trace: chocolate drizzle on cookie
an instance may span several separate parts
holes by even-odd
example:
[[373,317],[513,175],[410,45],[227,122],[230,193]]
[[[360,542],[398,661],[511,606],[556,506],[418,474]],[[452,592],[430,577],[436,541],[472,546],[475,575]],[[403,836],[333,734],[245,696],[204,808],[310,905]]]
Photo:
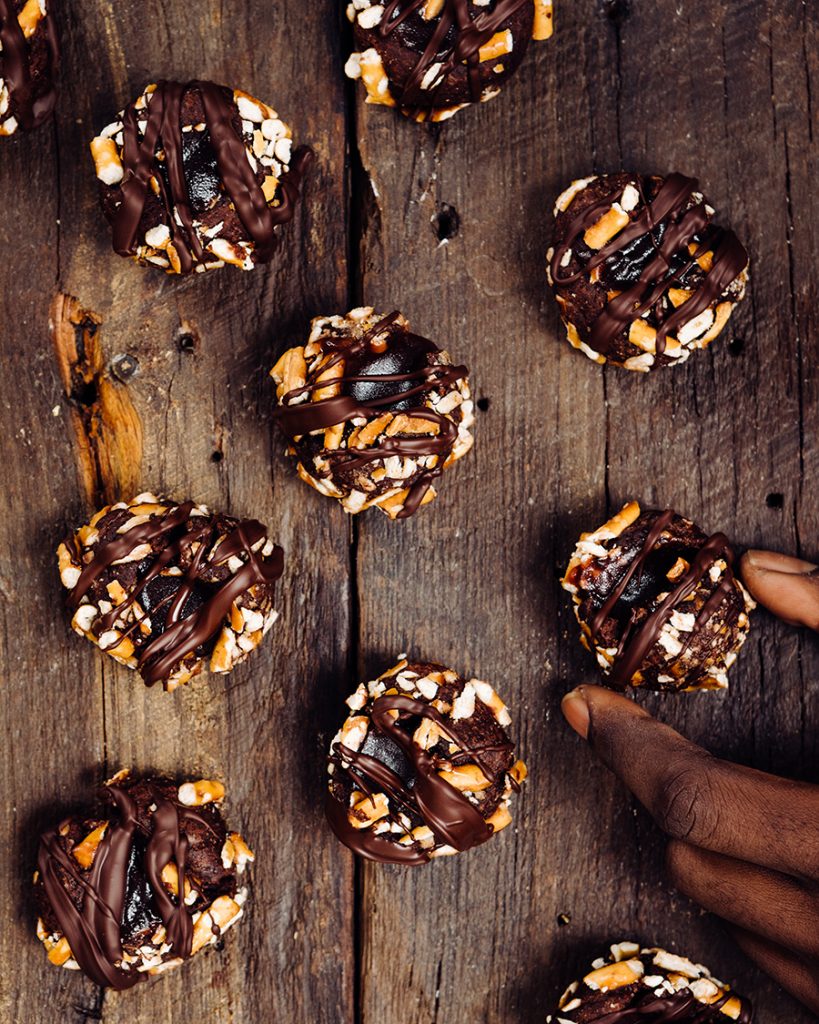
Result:
[[[482,91],[479,64],[479,50],[500,29],[504,21],[532,0],[497,0],[493,11],[482,11],[474,16],[470,12],[470,0],[444,0],[442,9],[434,30],[419,59],[400,89],[396,88],[396,99],[400,106],[411,109],[433,107],[435,94],[458,65],[466,63],[470,94],[473,102],[480,102]],[[384,40],[394,33],[412,16],[421,14],[430,0],[391,0],[386,4],[378,32]],[[435,75],[430,85],[426,82],[431,72]]]
[[0,0],[0,80],[4,81],[10,93],[10,112],[25,131],[41,126],[52,113],[56,104],[57,92],[53,79],[58,72],[60,60],[59,47],[54,23],[50,13],[45,14],[42,20],[48,57],[48,65],[43,74],[35,79],[32,75],[30,61],[30,46],[20,26],[12,0]]
[[[148,686],[167,679],[180,661],[216,636],[231,609],[233,602],[255,585],[271,586],[283,572],[283,551],[277,546],[265,558],[256,549],[266,536],[266,528],[256,520],[237,521],[223,537],[217,521],[213,516],[191,514],[195,505],[189,500],[161,515],[152,515],[147,521],[136,524],[114,539],[100,542],[93,550],[93,558],[85,564],[69,599],[71,609],[76,610],[89,590],[105,571],[144,544],[152,550],[141,563],[137,582],[123,602],[100,617],[98,624],[100,635],[119,623],[123,614],[155,584],[164,570],[177,565],[185,558],[189,559],[189,567],[173,579],[174,586],[168,594],[160,596],[149,610],[152,626],[150,639],[138,652],[139,669]],[[234,557],[242,560],[241,568],[231,570],[223,582],[200,587],[204,579],[224,570]],[[139,630],[140,622],[139,617],[121,633],[126,636]]]
[[[183,153],[183,136],[180,114],[185,93],[195,89],[201,96],[206,128],[222,183],[248,236],[255,243],[254,256],[262,263],[270,258],[276,246],[276,227],[293,219],[302,181],[313,155],[309,147],[300,147],[293,155],[289,169],[281,175],[277,191],[279,205],[269,206],[248,156],[248,152],[241,131],[241,119],[230,89],[207,81],[195,80],[187,83],[161,81],[147,98],[147,106],[141,110],[133,103],[123,113],[123,132],[121,201],[113,216],[113,242],[115,251],[122,255],[135,255],[142,214],[153,182],[165,207],[166,219],[179,260],[182,273],[190,273],[195,263],[207,259],[205,250],[194,226],[194,218]],[[157,153],[164,153],[164,165],[160,169]]]
[[[628,247],[644,238],[648,243],[636,280],[610,299],[590,327],[588,342],[593,350],[603,356],[609,355],[621,333],[645,314],[653,313],[656,321],[656,354],[664,353],[669,336],[710,307],[742,272],[748,264],[748,255],[734,232],[714,225],[704,199],[694,197],[698,190],[698,180],[673,172],[663,180],[656,195],[649,202],[642,194],[642,203],[629,217],[629,223],[575,271],[566,271],[564,261],[580,237],[600,219],[622,197],[623,185],[572,217],[569,206],[568,223],[561,241],[554,246],[550,268],[555,287],[569,287],[581,278],[621,256]],[[689,298],[667,316],[664,310],[664,298],[670,288],[685,287],[684,279],[698,264],[698,260],[708,252],[713,253],[708,269],[702,271],[702,279]],[[638,190],[643,193],[643,180],[637,179]]]
[[705,1004],[697,999],[688,988],[668,996],[658,996],[652,991],[647,991],[639,997],[638,1001],[625,1008],[605,1013],[593,1019],[593,1024],[704,1024],[732,1019],[722,1013],[722,1007],[733,997],[740,1005],[739,1016],[733,1018],[741,1024],[751,1024],[753,1017],[751,1004],[746,999],[734,996],[729,992],[724,993],[712,1003]]
[[[153,905],[166,930],[166,940],[175,957],[186,958],[192,954],[193,918],[183,898],[171,896],[162,881],[162,870],[171,863],[177,869],[178,893],[184,895],[188,848],[184,825],[194,822],[212,831],[214,827],[203,815],[169,800],[155,788],[151,826],[146,835],[141,832],[137,803],[124,788],[110,784],[107,788],[117,807],[119,819],[109,823],[96,851],[89,872],[81,871],[78,862],[63,846],[59,827],[42,834],[38,858],[38,870],[49,902],[61,931],[68,941],[73,958],[95,984],[124,990],[147,978],[146,973],[123,968],[122,923],[127,897],[129,866],[132,862],[137,837],[145,843],[140,875],[147,881]],[[67,884],[82,895],[81,908],[75,904]]]
[[[401,718],[418,717],[430,720],[479,766],[489,780],[498,773],[483,758],[490,748],[477,748],[465,742],[456,725],[429,704],[401,694],[378,697],[372,704],[371,719],[376,732],[396,745],[405,756],[411,773],[405,778],[379,759],[340,743],[334,744],[330,757],[335,773],[347,774],[356,789],[371,797],[374,792],[386,792],[392,809],[388,820],[397,824],[412,838],[400,816],[402,808],[420,818],[430,829],[438,842],[461,852],[481,844],[491,837],[493,829],[467,797],[439,775],[435,756],[422,749],[400,725]],[[330,793],[327,798],[326,813],[333,830],[340,840],[357,854],[376,861],[387,863],[420,864],[430,859],[429,851],[410,845],[406,846],[383,838],[368,829],[357,829],[350,823],[347,806]],[[491,752],[513,751],[512,743],[508,741],[491,746]],[[516,789],[515,779],[509,776]]]
[[[355,473],[371,461],[397,455],[411,458],[438,457],[435,467],[423,469],[411,487],[398,518],[407,518],[417,510],[434,479],[439,475],[458,438],[458,427],[452,419],[424,405],[412,403],[438,388],[451,386],[468,375],[468,367],[428,362],[439,350],[430,340],[410,332],[398,322],[399,312],[393,312],[375,324],[359,338],[327,335],[319,340],[331,356],[311,373],[305,385],[285,393],[273,415],[290,440],[360,418],[370,420],[373,410],[400,411],[410,418],[425,420],[439,428],[436,434],[386,437],[373,447],[324,449],[319,454],[331,467],[322,474],[354,483]],[[386,334],[384,360],[374,357],[371,344]],[[310,401],[299,400],[331,387],[340,393]],[[345,372],[340,376],[332,376],[331,371],[341,363]],[[386,362],[392,356],[393,366]]]
[[[698,551],[685,572],[654,610],[642,622],[637,621],[639,609],[633,610],[621,634],[612,668],[611,683],[624,689],[641,666],[645,657],[661,636],[664,625],[683,601],[691,595],[705,578],[716,560],[725,560],[726,568],[713,592],[701,608],[689,636],[689,641],[696,631],[703,628],[729,597],[736,585],[733,570],[733,552],[727,537],[720,532],[707,539]],[[657,514],[641,546],[617,584],[598,608],[589,623],[592,639],[598,642],[602,627],[623,596],[632,580],[639,579],[659,540],[675,518],[675,513],[669,509]],[[686,649],[685,645],[678,656],[682,656]]]

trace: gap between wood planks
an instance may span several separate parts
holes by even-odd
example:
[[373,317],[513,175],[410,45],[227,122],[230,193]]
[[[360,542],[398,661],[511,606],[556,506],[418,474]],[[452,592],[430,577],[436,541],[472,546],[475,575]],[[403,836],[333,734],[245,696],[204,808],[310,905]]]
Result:
[[[345,77],[345,121],[348,161],[347,202],[348,244],[347,265],[348,293],[348,309],[363,305],[363,273],[361,265],[361,248],[364,236],[364,198],[371,190],[370,180],[364,168],[358,144],[358,122],[356,100],[356,88],[358,83]],[[357,517],[351,516],[349,520],[349,567],[350,647],[348,674],[351,682],[357,679],[362,669],[360,625],[359,572],[359,528]],[[353,869],[353,1024],[362,1024],[362,977],[364,953],[363,944],[363,869],[359,858],[354,856]],[[339,33],[340,44],[346,53],[352,52],[352,29],[346,18],[342,17],[343,30]]]
[[[364,288],[364,271],[362,257],[362,247],[380,227],[380,209],[372,181],[365,167],[359,143],[359,127],[357,97],[357,82],[345,77],[345,100],[347,147],[348,298],[348,310],[367,304]],[[361,642],[359,582],[359,550],[360,528],[358,516],[349,516],[349,590],[351,637],[348,673],[350,685],[362,679],[365,668]],[[351,1024],[363,1024],[364,918],[364,863],[355,856],[353,871],[353,1019]],[[436,229],[442,242],[458,231],[458,213],[448,207],[438,215],[443,218]],[[352,27],[344,16],[339,37],[343,58],[354,49]],[[438,1019],[442,964],[438,961],[434,1021]],[[440,137],[440,125],[424,126],[436,144],[435,163],[438,159],[437,143]],[[393,307],[380,311],[388,314]]]

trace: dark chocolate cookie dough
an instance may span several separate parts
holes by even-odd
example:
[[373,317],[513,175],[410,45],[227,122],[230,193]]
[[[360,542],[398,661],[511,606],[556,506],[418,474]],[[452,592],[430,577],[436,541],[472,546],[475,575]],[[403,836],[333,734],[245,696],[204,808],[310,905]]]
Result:
[[466,680],[442,665],[402,661],[377,679],[360,686],[347,702],[351,713],[332,742],[328,764],[329,782],[326,814],[337,837],[355,852],[373,861],[418,865],[435,857],[459,853],[481,844],[510,823],[509,801],[527,775],[524,763],[515,758],[514,745],[505,732],[511,721],[505,705],[488,683],[476,679]]
[[552,32],[552,0],[356,0],[347,4],[347,16],[353,24],[356,48],[345,68],[348,77],[363,80],[367,91],[367,102],[396,107],[416,121],[443,121],[468,104],[490,100],[521,63],[531,38],[546,39]]
[[115,252],[174,273],[203,272],[229,263],[248,271],[270,259],[277,243],[277,228],[293,218],[304,174],[313,154],[305,147],[292,151],[292,132],[271,107],[243,92],[205,81],[177,82],[163,81],[149,87],[90,143],[100,185],[102,209],[111,224]]
[[686,361],[692,351],[705,347],[718,336],[746,289],[748,255],[733,232],[713,224],[714,211],[700,191],[697,180],[675,173],[663,178],[622,172],[575,181],[556,201],[554,245],[549,252],[548,275],[560,307],[570,343],[592,359],[643,372]]
[[55,0],[0,0],[0,137],[15,134],[18,130],[27,131],[38,127],[50,117],[55,107],[57,96],[55,80],[59,65],[59,48],[51,8]]
[[170,692],[206,668],[215,673],[227,673],[257,647],[278,616],[272,605],[275,584],[283,569],[283,551],[270,540],[262,523],[210,513],[207,508],[189,501],[177,504],[145,492],[131,501],[107,506],[57,548],[61,579],[68,591],[73,628],[122,664],[139,670],[148,686],[160,682]]
[[38,910],[37,933],[52,964],[82,971],[97,985],[123,990],[175,966],[217,940],[241,915],[246,896],[239,879],[253,855],[239,833],[229,833],[217,805],[224,798],[224,786],[215,780],[197,780],[178,785],[165,777],[133,777],[125,768],[104,785],[108,806],[100,815],[73,814],[42,835],[33,887]]
[[565,589],[571,593],[583,643],[594,655],[613,689],[639,688],[668,691],[727,688],[727,674],[748,634],[750,611],[756,606],[733,571],[733,550],[723,533],[707,537],[695,524],[670,510],[642,512],[638,503],[632,501],[598,530],[581,536],[562,582]]
[[472,444],[473,408],[465,366],[453,366],[447,353],[427,339],[411,332],[407,320],[398,312],[385,316],[366,306],[344,315],[314,318],[308,344],[286,351],[271,372],[277,386],[278,407],[273,414],[290,442],[290,453],[298,459],[298,474],[318,491],[337,500],[351,514],[376,505],[391,518],[406,518],[437,495],[432,483],[445,469],[468,452]]
[[659,948],[642,948],[635,942],[620,942],[611,946],[609,956],[595,960],[588,974],[571,985],[561,998],[557,1012],[546,1018],[548,1024],[669,1024],[726,1024],[730,1021],[749,1024],[754,1020],[750,1001],[733,993],[727,985],[713,977],[705,966]]

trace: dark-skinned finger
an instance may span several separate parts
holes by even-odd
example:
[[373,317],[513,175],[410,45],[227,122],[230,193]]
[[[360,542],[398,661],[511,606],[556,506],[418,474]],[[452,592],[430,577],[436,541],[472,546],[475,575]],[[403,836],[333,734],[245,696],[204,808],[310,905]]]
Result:
[[799,877],[819,876],[819,787],[780,778],[717,759],[656,720],[632,701],[598,686],[581,686],[563,699],[563,710],[569,724],[588,741],[600,758],[624,782],[669,836],[710,850]]
[[741,560],[741,574],[743,581],[755,599],[770,611],[790,624],[819,630],[819,569],[810,562],[773,552],[752,550],[746,553]]
[[808,957],[819,959],[819,898],[816,891],[789,876],[677,841],[671,841],[667,851],[667,865],[672,882],[676,887],[702,907],[744,929]]
[[729,930],[744,953],[757,963],[763,970],[814,1013],[819,1015],[819,963],[807,961],[798,955],[768,940],[744,930],[728,926]]

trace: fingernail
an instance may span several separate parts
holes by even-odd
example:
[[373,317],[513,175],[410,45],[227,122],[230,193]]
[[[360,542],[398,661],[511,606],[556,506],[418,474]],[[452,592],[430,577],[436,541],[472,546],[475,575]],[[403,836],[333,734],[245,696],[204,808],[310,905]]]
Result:
[[817,566],[807,561],[775,552],[760,550],[749,550],[745,555],[745,559],[752,568],[767,571],[777,572],[792,575],[807,575],[817,571]]
[[588,738],[590,723],[590,715],[587,701],[581,689],[575,689],[564,696],[561,706],[564,716],[571,727],[584,739]]

